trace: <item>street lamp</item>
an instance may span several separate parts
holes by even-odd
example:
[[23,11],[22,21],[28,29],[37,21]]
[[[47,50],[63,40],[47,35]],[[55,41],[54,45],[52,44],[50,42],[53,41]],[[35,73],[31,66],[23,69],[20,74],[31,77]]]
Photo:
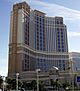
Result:
[[[59,68],[55,66],[52,66],[52,68],[54,68],[57,72],[59,69]],[[57,87],[56,85],[56,90],[58,91]]]
[[54,69],[59,70],[59,68],[55,66],[52,66]]
[[37,91],[39,91],[39,77],[38,72],[42,70],[38,69],[36,69],[37,77]]
[[18,91],[18,79],[19,73],[16,73],[16,91]]
[[3,82],[3,88],[2,86],[3,90],[4,91],[4,84],[5,76],[2,76]]
[[72,81],[72,91],[74,91],[74,73],[73,62],[72,57],[70,57],[71,67],[71,72],[73,77],[71,78],[73,78]]

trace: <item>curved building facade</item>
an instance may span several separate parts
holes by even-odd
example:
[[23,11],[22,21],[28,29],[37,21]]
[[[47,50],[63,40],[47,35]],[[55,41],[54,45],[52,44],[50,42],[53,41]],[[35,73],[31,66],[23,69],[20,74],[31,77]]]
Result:
[[47,17],[43,12],[36,10],[31,10],[29,5],[25,2],[21,2],[23,3],[20,3],[13,5],[13,9],[11,13],[10,29],[10,33],[9,50],[9,59],[8,72],[8,76],[13,76],[17,73],[21,73],[28,71],[34,71],[39,68],[42,71],[47,71],[54,66],[58,67],[60,71],[61,70],[66,70],[68,68],[69,62],[68,50],[67,35],[67,31],[66,26],[63,22],[63,18],[61,17]]

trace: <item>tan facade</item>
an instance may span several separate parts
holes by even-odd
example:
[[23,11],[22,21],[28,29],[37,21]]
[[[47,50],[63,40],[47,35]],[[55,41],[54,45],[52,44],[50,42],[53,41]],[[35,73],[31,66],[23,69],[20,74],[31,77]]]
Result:
[[[17,44],[23,41],[22,38],[23,40],[22,36],[22,32],[23,28],[22,30],[22,24],[20,24],[21,21],[19,20],[23,18],[22,17],[23,12],[27,14],[29,14],[30,10],[30,7],[26,4],[28,3],[22,2],[24,3],[18,3],[20,4],[13,5],[13,10],[11,14],[11,26],[10,30],[11,28],[10,33],[10,37],[9,52],[9,64],[8,75],[10,75],[17,72],[20,72],[21,68],[21,54],[17,53],[18,49],[17,45],[19,45]],[[24,11],[21,13],[19,13],[20,8],[22,10]],[[20,36],[22,37],[19,37]]]

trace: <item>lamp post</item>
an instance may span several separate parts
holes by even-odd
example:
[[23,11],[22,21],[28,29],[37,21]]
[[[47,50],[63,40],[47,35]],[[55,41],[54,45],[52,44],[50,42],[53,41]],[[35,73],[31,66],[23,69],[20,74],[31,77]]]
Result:
[[72,91],[74,91],[74,73],[73,62],[72,57],[70,57],[71,66],[71,70],[72,78]]
[[4,91],[4,84],[5,76],[2,76],[3,82],[3,88],[2,86],[3,90]]
[[40,70],[41,69],[36,69],[37,77],[37,91],[39,91],[39,77],[38,73]]
[[55,66],[52,66],[54,69],[59,70],[59,68]]
[[16,91],[18,91],[18,79],[19,73],[16,73]]
[[[57,72],[59,69],[59,68],[55,66],[52,66],[52,68],[54,68]],[[58,91],[57,86],[56,89]]]

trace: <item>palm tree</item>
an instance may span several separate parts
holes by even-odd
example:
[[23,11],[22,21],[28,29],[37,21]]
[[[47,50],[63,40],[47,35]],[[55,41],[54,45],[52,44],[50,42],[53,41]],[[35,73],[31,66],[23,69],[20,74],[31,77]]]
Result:
[[39,91],[46,91],[45,85],[43,81],[39,81]]
[[27,90],[27,88],[26,84],[27,84],[25,80],[22,85],[22,88],[20,89],[24,89],[23,88]]
[[[62,87],[66,90],[64,91],[68,91],[69,90],[70,91],[70,88],[71,88],[69,82],[66,81],[66,82],[62,84]],[[69,89],[66,89],[67,88]]]
[[23,88],[27,90],[31,90],[32,89],[32,85],[31,82],[24,81],[22,85],[22,89]]
[[6,77],[6,81],[7,85],[6,87],[9,91],[12,87],[11,83],[12,84],[11,82],[12,78],[8,77]]
[[[23,82],[22,88],[26,89],[27,90],[34,90],[35,91],[37,88],[37,84],[36,80],[31,80],[33,81],[27,82],[28,81]],[[39,91],[45,91],[44,85],[43,81],[39,81]]]
[[34,81],[31,81],[31,88],[35,90],[33,91],[35,91],[36,87],[37,89],[37,84],[36,80],[32,80]]
[[58,89],[57,88],[59,89],[61,86],[61,84],[57,78],[55,82],[53,79],[50,79],[51,87],[52,85],[54,89]]
[[[13,90],[16,89],[16,80],[17,79],[8,77],[6,78],[7,88],[8,90],[11,89]],[[18,80],[18,87],[22,88],[20,87],[22,87],[22,82]]]

